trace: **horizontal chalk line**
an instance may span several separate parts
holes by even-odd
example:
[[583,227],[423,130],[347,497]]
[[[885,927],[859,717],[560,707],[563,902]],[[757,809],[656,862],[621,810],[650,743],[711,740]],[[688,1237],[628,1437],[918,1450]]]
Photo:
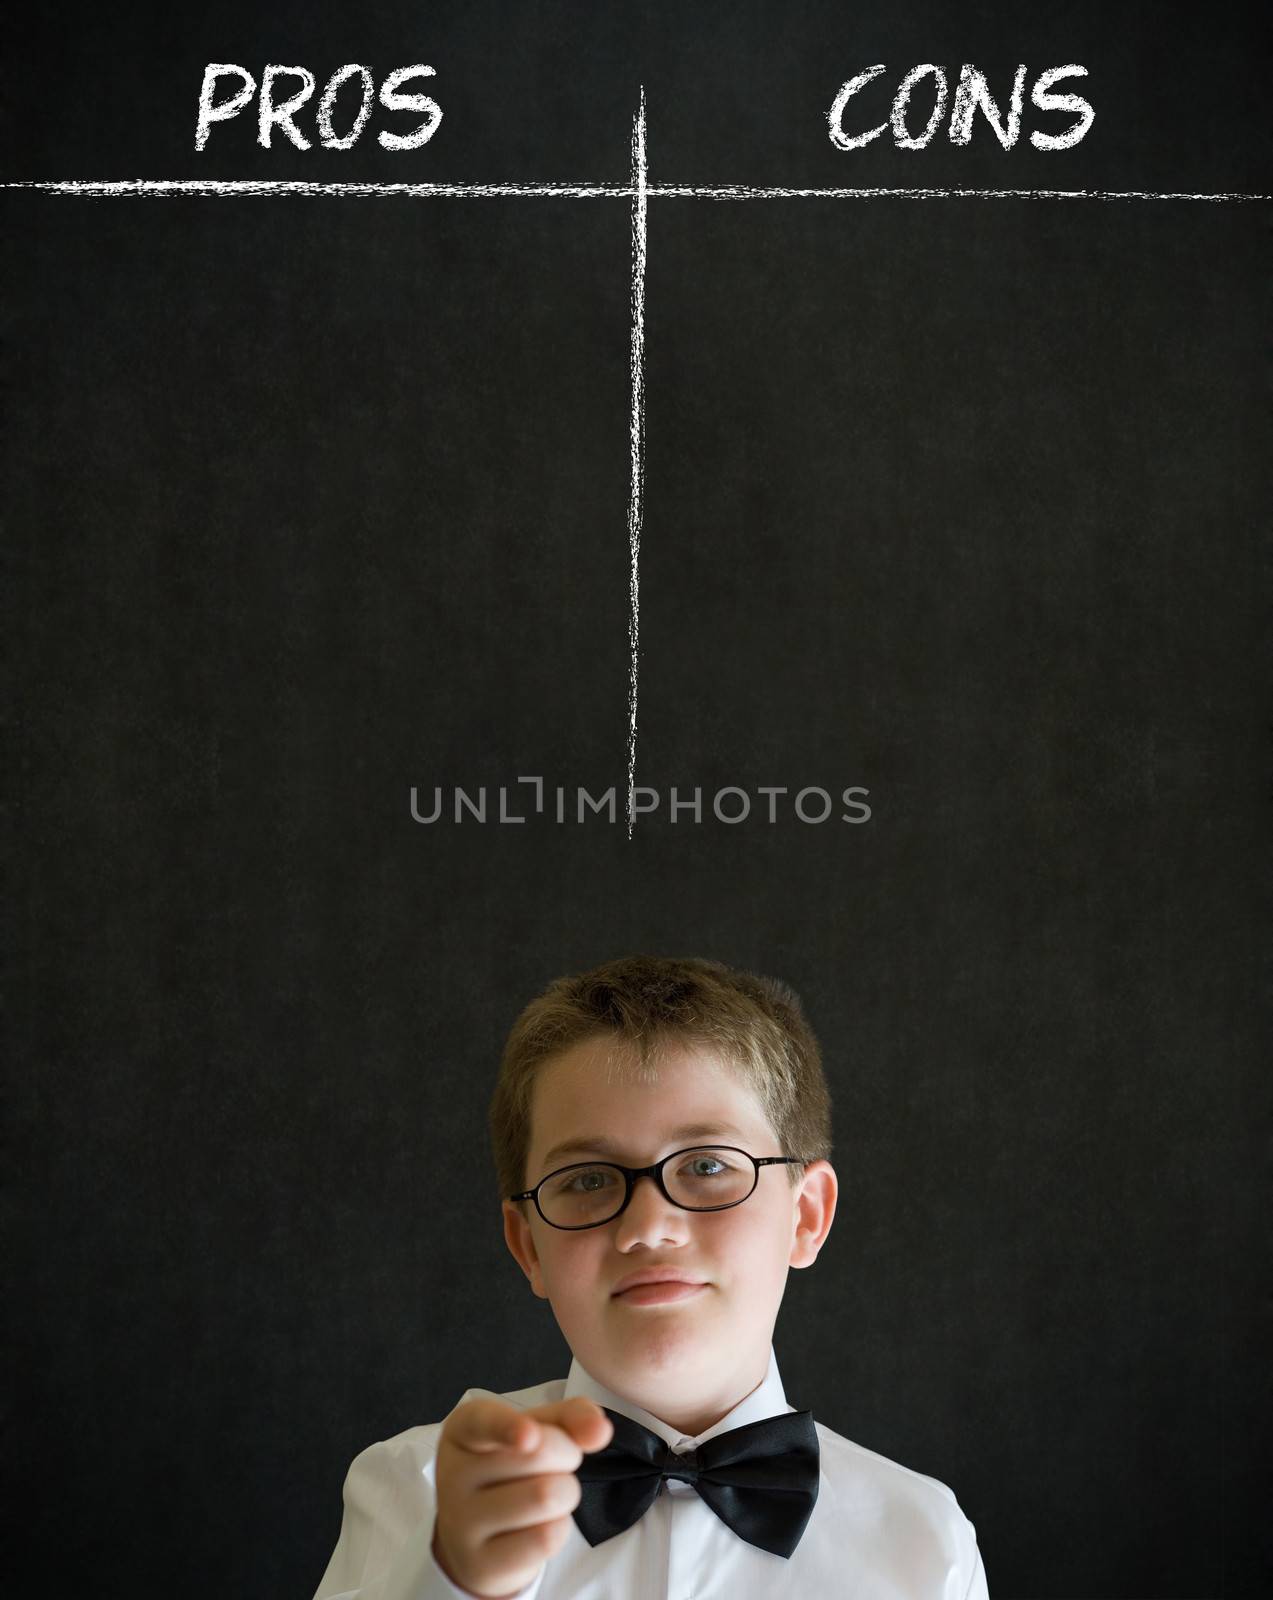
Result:
[[720,199],[821,198],[966,198],[1091,199],[1109,200],[1142,199],[1211,201],[1269,200],[1273,195],[1238,192],[1213,192],[1203,193],[1098,190],[982,189],[930,187],[874,188],[761,188],[738,185],[702,186],[652,185],[647,192],[652,196]]
[[[536,197],[632,199],[636,191],[631,184],[518,183],[514,184],[326,182],[295,180],[69,180],[65,181],[19,180],[0,183],[4,190],[26,190],[85,198],[203,196],[220,197],[264,197],[289,194],[312,197],[362,197],[395,196],[411,198],[475,197],[479,198]],[[1244,192],[1194,192],[1088,189],[981,189],[934,187],[761,187],[741,185],[692,185],[650,184],[642,191],[647,198],[750,200],[801,198],[848,199],[952,199],[1145,200],[1214,202],[1268,202],[1273,194]]]
[[608,197],[631,198],[631,185],[390,183],[314,182],[299,180],[151,180],[42,182],[29,180],[2,184],[3,188],[36,190],[85,197],[113,197],[193,195],[261,197],[280,194],[295,194],[305,196],[365,196],[394,195],[420,198],[466,196],[480,197],[555,196],[574,198]]

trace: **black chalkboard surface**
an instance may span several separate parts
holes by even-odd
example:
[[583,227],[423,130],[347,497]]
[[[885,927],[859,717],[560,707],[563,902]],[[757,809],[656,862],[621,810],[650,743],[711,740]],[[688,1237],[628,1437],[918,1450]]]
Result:
[[[535,6],[28,9],[6,25],[3,128],[10,781],[10,1487],[14,1546],[55,1594],[310,1596],[337,1536],[343,1471],[368,1442],[445,1415],[470,1384],[505,1390],[564,1374],[569,1352],[502,1245],[484,1116],[510,1021],[549,978],[634,950],[706,955],[783,977],[803,994],[834,1094],[841,1212],[816,1268],[793,1275],[775,1337],[788,1396],[852,1439],[951,1484],[977,1527],[994,1596],[1158,1600],[1267,1594],[1267,1088],[1260,1023],[1267,987],[1270,136],[1255,7]],[[1092,117],[1068,148],[1039,148],[1084,119],[1034,100],[1045,71]],[[272,107],[315,82],[290,135],[260,112],[268,66]]]

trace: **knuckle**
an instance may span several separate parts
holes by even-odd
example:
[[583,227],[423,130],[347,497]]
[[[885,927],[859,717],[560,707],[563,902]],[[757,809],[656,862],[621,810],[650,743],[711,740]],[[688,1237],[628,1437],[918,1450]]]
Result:
[[573,1472],[582,1462],[583,1453],[570,1434],[554,1427],[545,1439],[545,1458],[557,1470]]
[[544,1558],[551,1556],[559,1548],[565,1533],[563,1521],[554,1521],[540,1524],[530,1531],[533,1548],[536,1554]]
[[549,1515],[557,1513],[560,1509],[562,1497],[560,1482],[555,1476],[545,1475],[532,1480],[531,1506],[537,1511]]

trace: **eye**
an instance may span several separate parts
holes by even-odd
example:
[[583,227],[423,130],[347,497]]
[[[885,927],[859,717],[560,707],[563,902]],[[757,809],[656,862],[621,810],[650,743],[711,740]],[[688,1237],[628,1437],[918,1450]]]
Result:
[[616,1175],[612,1170],[605,1168],[587,1168],[575,1172],[560,1185],[561,1192],[580,1194],[590,1194],[599,1192],[615,1182]]
[[717,1155],[709,1153],[701,1153],[691,1157],[681,1170],[684,1175],[694,1178],[702,1178],[716,1176],[729,1170],[728,1164]]

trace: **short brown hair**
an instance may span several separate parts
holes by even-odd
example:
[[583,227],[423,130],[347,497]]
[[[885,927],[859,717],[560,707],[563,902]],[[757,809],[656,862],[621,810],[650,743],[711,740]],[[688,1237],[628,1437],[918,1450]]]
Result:
[[[586,973],[558,978],[520,1013],[508,1037],[490,1107],[489,1122],[501,1198],[526,1188],[533,1088],[541,1066],[582,1041],[612,1035],[620,1046],[636,1046],[641,1069],[656,1071],[661,1052],[670,1044],[691,1042],[711,1049],[732,1067],[756,1095],[781,1145],[781,1153],[802,1157],[805,1162],[828,1157],[831,1150],[831,1105],[817,1040],[794,990],[779,980],[731,968],[713,960],[639,955],[612,960]],[[793,1184],[803,1169],[787,1166]]]

